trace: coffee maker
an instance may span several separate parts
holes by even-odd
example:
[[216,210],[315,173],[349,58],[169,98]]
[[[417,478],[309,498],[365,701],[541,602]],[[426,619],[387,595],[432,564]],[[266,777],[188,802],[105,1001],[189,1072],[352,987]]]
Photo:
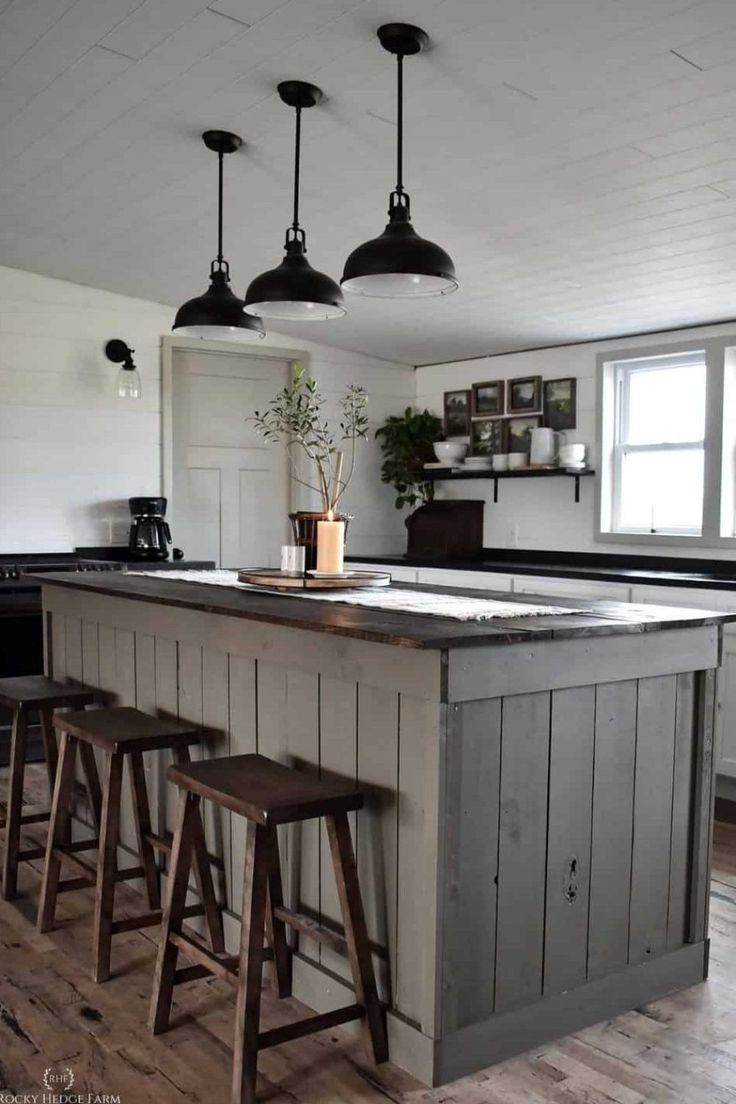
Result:
[[128,548],[131,559],[149,561],[168,560],[168,548],[172,540],[170,529],[165,517],[167,502],[166,497],[133,497],[128,500],[132,519],[129,535]]

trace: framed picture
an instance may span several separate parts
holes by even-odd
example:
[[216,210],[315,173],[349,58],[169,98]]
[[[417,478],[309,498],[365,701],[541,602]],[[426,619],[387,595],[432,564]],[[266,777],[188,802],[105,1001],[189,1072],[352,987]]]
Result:
[[509,381],[508,413],[513,414],[529,412],[542,412],[542,382],[540,376],[513,379]]
[[475,456],[490,456],[507,451],[506,444],[507,437],[506,426],[506,418],[474,418],[471,423],[471,454]]
[[470,390],[444,392],[444,428],[446,437],[468,436],[470,432],[470,416],[471,394]]
[[576,377],[565,378],[545,381],[543,385],[543,409],[545,425],[555,430],[571,429],[576,427]]
[[473,414],[477,416],[485,415],[490,416],[504,415],[505,389],[505,380],[493,381],[473,384],[472,389],[473,398],[472,409]]
[[506,419],[508,427],[508,452],[514,452],[529,453],[531,445],[531,430],[542,425],[542,416],[515,417]]

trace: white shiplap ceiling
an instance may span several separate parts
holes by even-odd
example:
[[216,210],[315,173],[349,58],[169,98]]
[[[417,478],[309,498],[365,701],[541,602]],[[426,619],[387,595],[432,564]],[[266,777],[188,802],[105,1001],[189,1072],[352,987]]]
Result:
[[327,100],[304,117],[303,216],[312,264],[339,278],[347,252],[382,229],[393,174],[395,128],[394,63],[374,39],[377,25],[397,19],[419,23],[431,34],[432,50],[406,63],[407,181],[417,231],[440,242],[454,257],[462,288],[450,297],[414,303],[349,299],[349,315],[337,322],[277,327],[283,332],[410,363],[436,362],[512,349],[736,318],[736,0],[262,0],[0,0],[0,263],[174,305],[204,290],[215,243],[215,161],[198,139],[203,128],[219,127],[240,133],[247,147],[226,162],[226,248],[239,294],[256,273],[279,262],[290,202],[293,117],[273,91],[282,78],[305,78],[323,87]]

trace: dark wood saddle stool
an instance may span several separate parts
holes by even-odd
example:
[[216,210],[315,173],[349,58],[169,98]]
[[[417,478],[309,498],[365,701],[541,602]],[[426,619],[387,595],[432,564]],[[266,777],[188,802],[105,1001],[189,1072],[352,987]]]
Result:
[[[210,975],[226,978],[238,986],[231,1104],[253,1104],[256,1098],[257,1059],[259,1050],[356,1019],[364,1019],[376,1063],[388,1059],[384,1016],[378,999],[347,813],[363,806],[363,795],[345,784],[321,780],[254,753],[169,767],[168,778],[181,788],[149,1025],[155,1035],[168,1029],[174,984]],[[291,995],[290,954],[284,925],[308,931],[313,938],[334,944],[335,933],[284,907],[276,826],[325,816],[357,1003],[261,1033],[259,1026],[263,961],[273,959],[277,992],[282,998]],[[187,885],[201,797],[247,818],[240,956],[215,955],[194,938],[181,934]],[[177,970],[179,951],[196,965]],[[271,947],[263,946],[267,933]]]
[[[56,714],[53,724],[60,734],[59,753],[37,926],[42,933],[53,928],[58,893],[96,885],[93,952],[95,981],[102,982],[110,977],[111,940],[114,934],[159,925],[162,917],[159,879],[154,850],[170,851],[171,841],[152,832],[143,758],[143,752],[171,749],[177,762],[184,765],[190,762],[189,746],[202,739],[196,730],[125,707]],[[185,909],[187,916],[205,914],[213,949],[224,951],[222,919],[215,895],[202,822],[198,816],[191,818],[191,833],[198,887],[202,904]],[[69,832],[77,746],[90,793],[98,839],[70,845]],[[117,868],[123,768],[127,757],[129,769],[140,866],[123,869]],[[115,921],[114,900],[116,883],[143,877],[151,912]],[[104,784],[101,792],[93,753],[96,746],[106,757]],[[81,870],[81,877],[60,881],[61,863],[65,859]],[[97,849],[97,866],[77,855],[78,850]]]
[[54,710],[59,707],[73,706],[78,709],[93,701],[93,694],[88,689],[62,685],[43,676],[36,675],[0,679],[0,703],[13,713],[9,773],[7,809],[0,811],[0,826],[6,830],[2,872],[2,896],[8,901],[16,896],[18,867],[19,862],[43,858],[46,848],[37,846],[21,850],[21,830],[23,825],[44,823],[50,819],[50,811],[22,813],[28,721],[33,714],[38,714],[42,732],[50,792],[53,792],[57,761],[57,744],[52,722]]

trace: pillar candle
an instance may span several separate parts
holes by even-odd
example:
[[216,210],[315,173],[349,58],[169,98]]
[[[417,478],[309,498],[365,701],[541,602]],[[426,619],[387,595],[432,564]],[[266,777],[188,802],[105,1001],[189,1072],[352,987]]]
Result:
[[344,541],[345,526],[343,521],[337,520],[332,520],[332,516],[328,514],[328,520],[317,522],[317,570],[326,573],[338,573],[343,571]]

